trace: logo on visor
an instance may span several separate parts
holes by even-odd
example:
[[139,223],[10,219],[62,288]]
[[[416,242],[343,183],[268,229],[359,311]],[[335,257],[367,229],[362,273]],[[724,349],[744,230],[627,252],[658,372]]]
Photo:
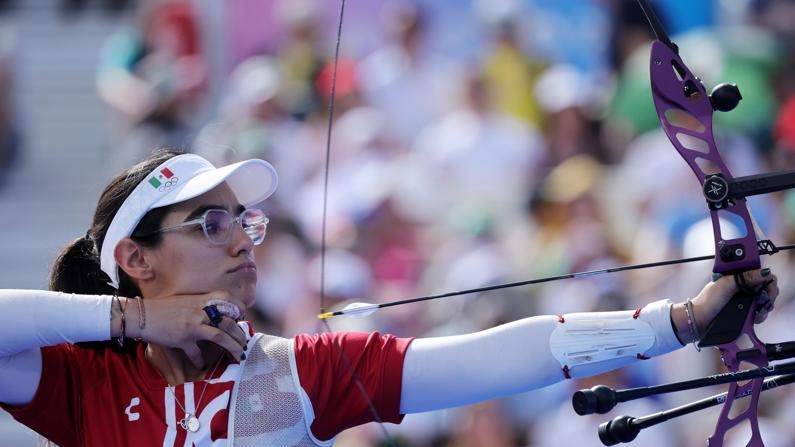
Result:
[[163,168],[154,176],[150,178],[148,182],[155,188],[159,191],[163,192],[168,190],[177,185],[179,178],[174,175],[172,171],[167,168]]

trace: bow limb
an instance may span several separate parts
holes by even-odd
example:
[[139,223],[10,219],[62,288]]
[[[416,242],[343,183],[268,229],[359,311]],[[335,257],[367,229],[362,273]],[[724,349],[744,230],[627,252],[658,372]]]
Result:
[[[712,117],[715,109],[726,110],[725,104],[715,104],[713,97],[707,93],[702,83],[688,68],[677,53],[677,47],[668,39],[652,43],[650,62],[650,73],[654,103],[663,129],[671,142],[693,171],[701,184],[709,207],[714,235],[715,256],[714,273],[725,275],[761,268],[759,247],[773,245],[768,241],[758,242],[755,226],[744,197],[728,198],[728,189],[733,178],[717,149],[713,134]],[[711,323],[698,346],[717,346],[722,355],[723,362],[730,371],[738,371],[743,361],[761,367],[769,365],[763,344],[754,333],[754,310],[758,292],[742,288]],[[731,384],[715,430],[709,440],[709,447],[722,447],[728,431],[744,422],[750,425],[751,436],[746,446],[751,447],[763,446],[758,423],[758,399],[763,387],[762,379],[753,379],[740,386],[737,382]],[[730,414],[738,394],[750,394],[751,399],[745,410],[734,416]],[[653,13],[643,1],[639,1],[649,17],[653,17]],[[750,348],[746,342],[742,348],[736,341],[741,338],[750,341]],[[655,29],[660,25],[649,19]]]

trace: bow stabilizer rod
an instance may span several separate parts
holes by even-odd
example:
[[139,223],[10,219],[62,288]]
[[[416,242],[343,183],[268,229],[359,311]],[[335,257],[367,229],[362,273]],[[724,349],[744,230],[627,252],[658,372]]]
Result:
[[758,174],[734,178],[730,180],[719,174],[708,176],[705,181],[703,191],[706,199],[711,205],[720,208],[728,204],[727,200],[742,198],[795,188],[795,171],[781,171],[779,172]]
[[[689,390],[698,388],[779,375],[795,373],[795,362],[788,362],[741,371],[736,371],[699,378],[659,385],[618,390],[602,385],[598,385],[591,388],[577,391],[572,397],[572,405],[577,415],[604,414],[612,410],[617,404],[656,395]],[[775,358],[779,354],[783,358],[795,357],[795,342],[788,342],[780,344],[768,344],[766,351]],[[777,345],[787,345],[786,349],[780,351]],[[741,395],[748,390],[742,390],[734,395]]]
[[[663,422],[721,404],[726,401],[728,392],[724,392],[667,410],[640,417],[619,416],[609,421],[600,424],[598,431],[600,440],[606,447],[633,441],[641,430],[657,425]],[[762,392],[782,386],[795,383],[795,374],[773,376],[763,381]],[[735,399],[747,397],[750,393],[750,389],[735,395]]]

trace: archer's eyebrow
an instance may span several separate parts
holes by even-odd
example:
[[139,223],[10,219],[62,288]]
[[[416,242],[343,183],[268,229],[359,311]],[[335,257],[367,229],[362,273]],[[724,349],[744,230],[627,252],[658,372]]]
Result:
[[[221,209],[229,211],[225,206],[217,204],[207,204],[200,206],[192,211],[185,217],[184,221],[186,221],[197,218],[203,215],[207,210],[214,209]],[[245,208],[242,204],[238,204],[233,211],[230,211],[234,214],[238,214],[244,212]]]

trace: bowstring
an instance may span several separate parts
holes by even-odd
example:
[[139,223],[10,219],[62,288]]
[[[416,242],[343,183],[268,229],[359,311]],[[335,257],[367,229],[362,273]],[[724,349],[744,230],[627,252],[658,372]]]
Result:
[[[327,245],[327,219],[331,152],[331,141],[336,93],[336,82],[344,14],[346,0],[341,0],[333,62],[328,112],[323,189],[320,260],[320,280],[319,291],[320,313],[324,313],[326,308],[325,303],[325,273]],[[374,420],[379,426],[388,444],[393,447],[398,447],[384,426],[381,418],[363,383],[359,378],[352,364],[339,343],[332,343],[337,350],[343,363],[352,377],[357,388],[365,400]],[[320,320],[325,332],[333,332],[330,326],[326,320]]]

